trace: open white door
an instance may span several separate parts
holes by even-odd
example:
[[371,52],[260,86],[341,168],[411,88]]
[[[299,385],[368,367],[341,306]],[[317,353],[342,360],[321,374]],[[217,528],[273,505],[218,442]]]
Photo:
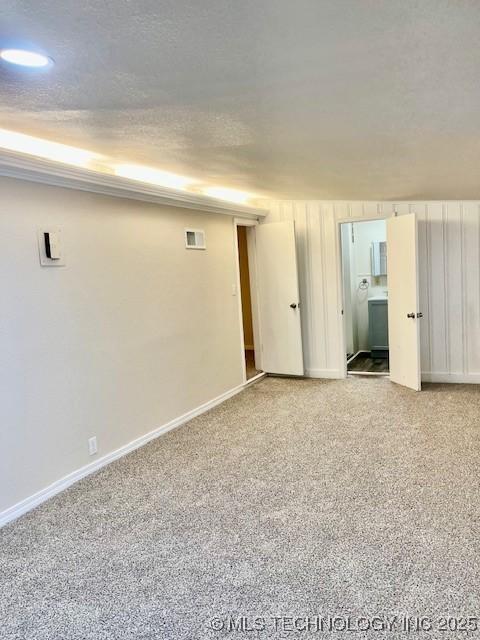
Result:
[[420,347],[420,319],[422,315],[419,310],[418,277],[418,258],[417,225],[415,213],[387,219],[388,286],[388,315],[390,370],[390,379],[396,383],[417,390],[421,390]]
[[294,225],[293,221],[262,224],[256,227],[256,240],[259,324],[262,353],[262,367],[265,372],[279,374],[300,376],[304,374],[299,294]]

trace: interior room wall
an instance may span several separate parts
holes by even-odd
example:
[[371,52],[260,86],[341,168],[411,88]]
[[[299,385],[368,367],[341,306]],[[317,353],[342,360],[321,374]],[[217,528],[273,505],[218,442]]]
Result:
[[254,349],[254,341],[252,319],[250,279],[247,237],[247,227],[241,226],[237,227],[238,238],[239,260],[240,282],[241,290],[242,312],[244,339],[245,349]]
[[288,219],[296,222],[305,360],[308,375],[319,377],[338,377],[343,374],[339,367],[344,357],[341,347],[341,292],[337,268],[340,248],[338,225],[339,221],[390,217],[396,210],[399,216],[413,211],[417,215],[419,235],[419,269],[421,310],[424,315],[421,326],[421,359],[423,380],[480,383],[480,203],[476,201],[423,201],[413,202],[359,201],[346,202],[334,201],[290,201],[262,201],[262,205],[271,211],[265,222]]
[[[226,215],[207,214],[2,178],[1,183],[0,235],[2,239],[0,295],[2,309],[0,323],[0,512],[78,469],[241,385],[242,375],[238,297],[231,294],[236,278],[236,258],[233,219]],[[40,267],[36,229],[47,226],[62,227],[66,260],[65,267]],[[207,250],[185,250],[184,235],[185,227],[205,229]],[[97,436],[98,455],[89,457],[86,439]]]

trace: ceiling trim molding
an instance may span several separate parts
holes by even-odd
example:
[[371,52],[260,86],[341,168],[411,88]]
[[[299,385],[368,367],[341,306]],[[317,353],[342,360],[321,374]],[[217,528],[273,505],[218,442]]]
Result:
[[197,211],[243,217],[251,219],[263,218],[268,214],[267,210],[229,202],[207,196],[162,187],[139,182],[114,175],[91,170],[80,167],[71,166],[24,154],[0,149],[0,176],[15,178],[48,185],[84,191],[119,198],[123,198],[176,207]]

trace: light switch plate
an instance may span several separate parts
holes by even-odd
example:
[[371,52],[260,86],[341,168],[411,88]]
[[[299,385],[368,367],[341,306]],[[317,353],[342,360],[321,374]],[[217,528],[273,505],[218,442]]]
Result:
[[[65,255],[63,241],[62,230],[57,227],[42,227],[37,230],[40,264],[43,266],[56,267],[61,266],[65,266]],[[59,259],[51,259],[47,257],[45,241],[45,233],[50,233],[55,234],[56,240],[56,248],[58,251]]]

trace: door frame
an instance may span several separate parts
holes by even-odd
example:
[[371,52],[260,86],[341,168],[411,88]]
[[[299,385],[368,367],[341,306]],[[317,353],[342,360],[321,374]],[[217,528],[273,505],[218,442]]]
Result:
[[[348,374],[346,355],[346,329],[345,316],[343,312],[345,305],[345,293],[343,283],[343,262],[341,228],[342,224],[367,222],[383,220],[386,221],[388,218],[398,216],[396,211],[390,215],[380,215],[348,217],[337,220],[336,234],[337,250],[337,286],[340,293],[337,310],[340,328],[340,333],[338,363],[339,363],[338,370],[341,374],[341,378],[347,378]],[[388,266],[387,268],[387,279],[388,277]]]
[[249,384],[266,375],[263,371],[248,380],[246,374],[245,348],[243,318],[243,311],[241,289],[239,256],[238,243],[238,227],[241,226],[247,227],[247,243],[249,267],[251,297],[252,301],[252,320],[254,339],[254,344],[255,364],[258,369],[262,369],[261,362],[261,338],[258,311],[258,290],[256,274],[256,254],[255,229],[259,223],[257,220],[242,218],[234,218],[233,223],[234,231],[233,235],[234,245],[235,267],[235,292],[238,302],[238,312],[240,332],[239,339],[239,344],[242,366],[242,374],[243,384]]

